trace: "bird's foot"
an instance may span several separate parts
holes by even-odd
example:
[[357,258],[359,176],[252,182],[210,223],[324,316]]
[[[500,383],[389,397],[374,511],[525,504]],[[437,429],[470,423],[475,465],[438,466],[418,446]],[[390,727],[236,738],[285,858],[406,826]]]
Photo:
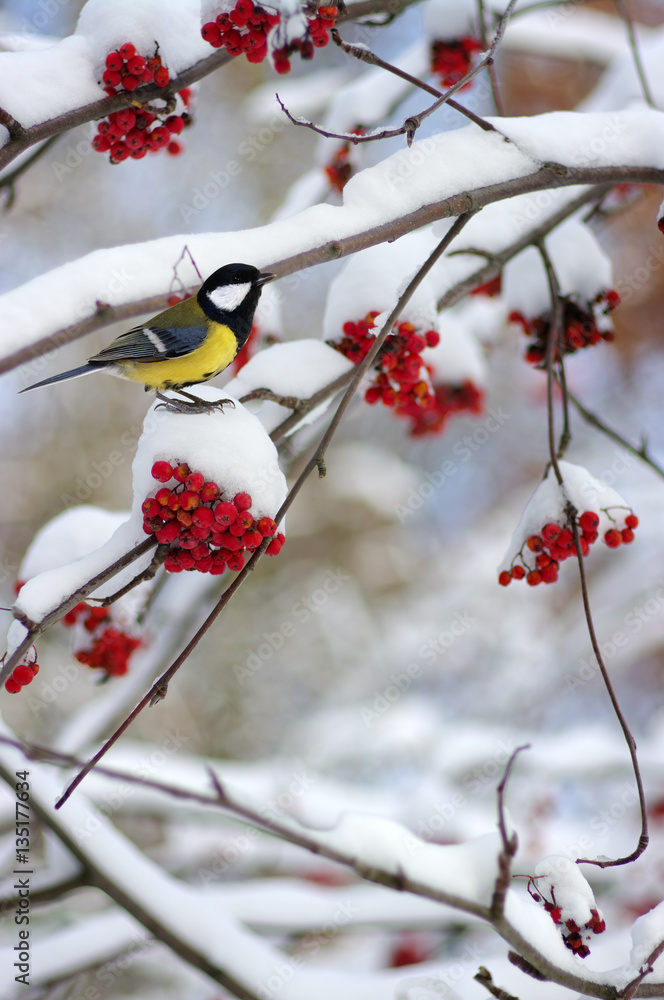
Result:
[[230,399],[222,399],[214,401],[203,400],[196,396],[181,389],[177,389],[178,394],[186,397],[186,399],[181,400],[165,396],[157,390],[156,395],[162,402],[157,404],[157,408],[164,407],[167,411],[177,413],[194,413],[199,414],[206,413],[210,413],[217,409],[223,413],[224,404],[235,408],[235,402]]

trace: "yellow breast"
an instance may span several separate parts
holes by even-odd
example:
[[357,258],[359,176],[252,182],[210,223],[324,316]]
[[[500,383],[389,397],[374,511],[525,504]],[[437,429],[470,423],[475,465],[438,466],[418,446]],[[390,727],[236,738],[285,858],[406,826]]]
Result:
[[120,365],[126,378],[144,383],[149,389],[158,391],[190,385],[206,381],[223,371],[235,358],[238,348],[237,338],[230,328],[222,324],[212,323],[207,336],[200,346],[190,353],[179,358],[150,362],[127,361]]

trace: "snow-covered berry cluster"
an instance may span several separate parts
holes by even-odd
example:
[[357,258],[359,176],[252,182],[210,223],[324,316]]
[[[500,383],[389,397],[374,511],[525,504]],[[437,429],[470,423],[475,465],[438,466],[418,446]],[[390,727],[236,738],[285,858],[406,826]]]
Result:
[[91,668],[103,670],[107,676],[121,676],[127,673],[129,666],[129,660],[133,652],[142,645],[142,639],[130,634],[114,619],[109,608],[89,604],[84,601],[75,606],[63,617],[62,622],[67,627],[79,626],[82,638],[79,642],[79,647],[73,654],[77,661]]
[[[525,579],[530,586],[557,582],[560,562],[576,554],[573,533],[569,525],[549,522],[544,525],[539,533],[528,536],[518,553],[514,556],[510,569],[504,569],[499,573],[498,582],[505,587],[513,580]],[[602,508],[603,513],[617,526],[608,529],[602,538],[609,548],[615,548],[622,544],[632,543],[634,536],[634,529],[639,525],[638,517],[627,507],[628,513],[622,517],[623,527],[619,527],[620,521],[612,512],[620,508]],[[600,514],[587,509],[577,519],[580,548],[584,557],[588,555],[590,547],[599,537]]]
[[278,533],[275,521],[269,515],[256,518],[250,513],[253,498],[246,492],[237,493],[231,501],[222,498],[223,491],[216,483],[206,480],[202,472],[191,471],[186,463],[159,460],[152,465],[152,478],[165,485],[143,501],[144,529],[147,534],[153,534],[160,544],[170,546],[163,565],[167,572],[179,572],[187,570],[220,575],[227,569],[238,571],[244,567],[245,554],[259,547],[265,537],[272,537],[266,551],[270,555],[279,554],[285,540],[283,533]]
[[[372,377],[372,383],[365,391],[365,401],[371,405],[381,402],[394,410],[397,415],[410,420],[409,434],[414,437],[441,432],[449,415],[461,412],[481,413],[483,394],[470,380],[457,385],[432,385],[431,378],[432,369],[426,364],[422,356],[423,349],[436,347],[440,341],[439,333],[432,329],[420,333],[412,322],[398,321],[394,325],[395,332],[389,336],[377,360]],[[360,321],[348,321],[343,326],[343,335],[340,341],[329,340],[329,344],[357,365],[365,358],[374,343],[376,335],[371,332],[375,325],[376,311],[371,311]]]
[[[249,62],[261,63],[268,54],[268,34],[280,24],[281,18],[277,12],[270,12],[248,0],[238,0],[232,10],[219,13],[215,20],[205,23],[201,30],[202,37],[216,48],[225,47],[229,54],[236,56],[244,52]],[[320,6],[314,16],[306,18],[306,29],[302,37],[290,39],[286,44],[273,48],[272,57],[275,70],[282,75],[290,71],[290,56],[297,52],[306,60],[313,58],[315,48],[327,45],[329,41],[329,29],[334,26],[337,14],[337,6]]]
[[14,669],[5,683],[5,688],[8,693],[17,693],[25,686],[31,682],[39,671],[39,666],[37,662],[37,654],[35,646],[31,646],[21,661]]
[[[193,120],[188,110],[191,99],[191,88],[184,88],[177,94],[176,114],[160,115],[141,107],[123,109],[112,113],[99,122],[96,135],[92,139],[92,148],[101,153],[109,153],[110,163],[119,163],[129,158],[142,159],[148,152],[153,153],[164,149],[171,155],[179,155],[183,148],[176,138]],[[133,44],[128,42],[107,56],[103,80],[105,92],[111,96],[124,90],[132,92],[140,85],[152,83],[164,88],[170,81],[170,75],[158,54],[148,57],[137,54]]]
[[[563,300],[563,317],[564,331],[555,350],[554,360],[582,349],[597,344],[600,340],[613,341],[614,335],[609,314],[620,304],[620,296],[615,290],[610,289],[600,293],[585,307],[570,297]],[[516,310],[509,314],[509,321],[519,325],[527,337],[532,338],[523,357],[533,365],[541,365],[546,357],[547,343],[551,327],[552,318],[550,313],[529,318]]]
[[[470,71],[474,54],[482,50],[482,46],[478,39],[470,37],[463,37],[455,40],[443,40],[439,39],[432,42],[430,62],[432,71],[437,77],[442,87],[447,88],[451,87],[464,77]],[[468,82],[462,89],[470,85]]]
[[580,958],[585,958],[591,953],[588,944],[593,936],[605,932],[606,925],[589,885],[576,864],[565,857],[552,855],[537,864],[534,876],[528,880],[528,891],[532,898],[548,912],[555,925],[559,927],[565,946]]
[[425,405],[416,405],[408,400],[400,409],[400,415],[411,418],[410,436],[415,437],[442,433],[449,418],[454,415],[464,413],[477,416],[484,411],[485,393],[469,379],[457,385],[433,383],[433,399],[428,400]]

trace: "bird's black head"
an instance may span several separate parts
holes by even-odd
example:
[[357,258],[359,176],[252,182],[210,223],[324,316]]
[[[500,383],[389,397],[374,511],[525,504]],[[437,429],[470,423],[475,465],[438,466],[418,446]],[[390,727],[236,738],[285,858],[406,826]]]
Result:
[[199,305],[209,318],[228,325],[232,328],[241,344],[246,340],[251,328],[254,312],[264,284],[274,279],[276,275],[260,271],[251,265],[239,263],[232,263],[220,268],[207,278],[197,295]]

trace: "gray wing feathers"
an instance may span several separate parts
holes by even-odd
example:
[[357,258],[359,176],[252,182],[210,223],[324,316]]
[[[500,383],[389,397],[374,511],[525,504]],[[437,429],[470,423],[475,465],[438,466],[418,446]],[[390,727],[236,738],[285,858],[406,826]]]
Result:
[[127,360],[134,360],[146,362],[155,362],[188,354],[197,348],[204,341],[208,329],[204,326],[161,329],[153,326],[136,327],[120,336],[107,347],[89,359],[90,364],[104,364]]

